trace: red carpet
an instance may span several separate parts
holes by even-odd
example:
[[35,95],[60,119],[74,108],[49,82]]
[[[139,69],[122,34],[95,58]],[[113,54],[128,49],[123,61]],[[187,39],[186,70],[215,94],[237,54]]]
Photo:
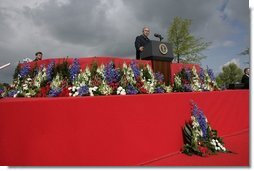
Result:
[[249,161],[249,132],[250,131],[246,130],[244,131],[234,135],[230,135],[226,137],[224,137],[225,146],[234,153],[218,153],[217,155],[213,155],[206,157],[194,156],[189,156],[178,152],[163,156],[160,158],[155,159],[141,164],[141,165],[146,166],[250,166]]

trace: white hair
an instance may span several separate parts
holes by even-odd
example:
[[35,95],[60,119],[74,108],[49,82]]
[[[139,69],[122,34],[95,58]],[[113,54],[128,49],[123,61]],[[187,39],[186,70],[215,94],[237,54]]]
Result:
[[147,26],[144,26],[142,30],[143,33],[146,28],[150,30],[151,29]]

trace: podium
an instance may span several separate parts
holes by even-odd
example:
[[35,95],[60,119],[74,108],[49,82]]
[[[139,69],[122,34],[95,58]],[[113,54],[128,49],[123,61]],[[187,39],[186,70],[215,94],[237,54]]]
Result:
[[170,82],[170,64],[174,58],[171,44],[169,43],[151,40],[148,44],[145,45],[144,50],[140,55],[141,59],[144,60],[151,60],[152,62],[152,67],[154,71],[155,72],[159,72],[163,74],[164,76],[165,83],[168,85]]

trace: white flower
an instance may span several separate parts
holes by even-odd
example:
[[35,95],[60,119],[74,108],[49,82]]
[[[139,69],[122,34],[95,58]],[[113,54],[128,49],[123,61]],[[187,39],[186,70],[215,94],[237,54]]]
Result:
[[126,69],[127,67],[126,63],[124,62],[123,64],[123,68]]
[[216,146],[216,143],[212,141],[212,142],[209,143],[212,144],[214,146]]
[[194,121],[195,119],[195,117],[193,116],[191,116],[191,120]]
[[117,91],[120,91],[124,89],[122,88],[121,86],[117,88]]
[[69,96],[72,96],[72,93],[69,93]]
[[19,91],[15,94],[14,94],[13,98],[14,97],[15,99],[20,92]]
[[99,88],[96,86],[90,89],[93,91],[95,91]]
[[72,88],[73,93],[76,89],[76,87],[74,85]]
[[76,92],[72,95],[75,97],[79,95],[78,94],[80,93]]
[[126,94],[125,90],[122,90],[120,94],[121,95],[126,95]]
[[201,129],[200,132],[201,137],[203,137],[203,133]]
[[25,96],[26,97],[31,97],[31,94],[30,93],[26,93]]
[[94,96],[93,91],[95,91],[99,88],[95,86],[96,87],[92,87],[92,89],[90,86],[89,90],[90,96]]
[[23,84],[23,90],[28,90],[28,85],[27,84]]
[[[199,123],[195,120],[194,119],[192,123],[193,127],[194,128],[195,128],[199,127]],[[194,116],[194,118],[195,118],[195,117]]]

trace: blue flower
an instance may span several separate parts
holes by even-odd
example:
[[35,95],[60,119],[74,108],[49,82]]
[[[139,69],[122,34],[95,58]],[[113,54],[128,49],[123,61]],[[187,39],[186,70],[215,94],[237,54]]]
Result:
[[52,89],[49,91],[49,95],[47,96],[52,97],[56,97],[61,93],[62,89],[60,88],[54,88],[56,89]]
[[160,87],[156,87],[154,90],[155,93],[165,93],[165,92],[164,88]]
[[138,90],[132,85],[129,84],[126,88],[126,93],[129,94],[138,94]]
[[204,81],[205,76],[203,68],[200,69],[199,77],[201,81],[201,82],[205,82]]
[[4,92],[4,88],[0,88],[0,94]]
[[162,73],[158,72],[156,72],[155,75],[155,79],[159,81],[159,82],[163,82],[164,80],[164,75]]
[[201,137],[206,138],[207,134],[207,126],[206,119],[204,115],[203,111],[200,110],[199,113],[198,118],[197,118],[203,134],[203,136]]
[[193,91],[190,85],[191,84],[184,84],[183,87],[185,92],[192,92]]
[[84,85],[86,86],[79,87],[81,88],[78,90],[78,95],[81,96],[89,95],[89,90],[88,86]]
[[193,101],[192,103],[192,113],[195,118],[197,118],[199,113],[198,107],[197,106]]
[[21,74],[19,74],[21,78],[25,78],[29,73],[30,71],[30,67],[26,62],[22,68],[21,67],[20,73]]
[[33,73],[35,77],[38,73],[39,71],[39,68],[37,66],[34,70],[34,73]]
[[111,62],[105,66],[104,71],[105,80],[106,80],[108,84],[116,83],[120,81],[121,78],[120,71],[116,69],[113,62]]
[[187,69],[185,70],[186,78],[188,81],[191,81],[192,76],[191,71],[192,70]]
[[46,72],[47,81],[51,81],[52,79],[53,71],[55,63],[53,60],[48,66]]
[[74,81],[76,76],[79,74],[80,70],[80,66],[79,62],[77,58],[75,58],[71,67],[69,70],[70,74],[70,78],[72,82]]
[[136,62],[132,60],[130,65],[132,70],[134,74],[135,79],[137,80],[137,79],[140,75],[140,69],[138,67]]
[[205,118],[204,114],[202,110],[199,110],[198,106],[193,102],[192,103],[192,107],[193,105],[192,112],[193,116],[197,119],[198,122],[203,134],[202,137],[205,138],[206,138],[207,134],[207,129],[206,116]]
[[17,90],[11,90],[7,93],[7,97],[14,97],[15,94],[17,94]]
[[208,68],[208,67],[207,65],[207,70],[208,74],[212,81],[215,81],[215,77],[212,69]]

